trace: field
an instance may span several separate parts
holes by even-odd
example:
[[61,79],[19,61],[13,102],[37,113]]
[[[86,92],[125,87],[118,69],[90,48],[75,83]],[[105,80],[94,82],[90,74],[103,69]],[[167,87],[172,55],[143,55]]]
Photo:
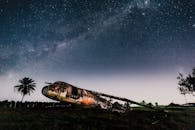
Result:
[[13,130],[22,129],[34,130],[41,129],[54,129],[59,130],[63,129],[72,130],[106,130],[111,129],[109,130],[115,129],[126,130],[130,129],[135,130],[170,130],[193,130],[193,124],[195,124],[195,110],[188,108],[182,109],[174,108],[161,111],[156,111],[144,109],[137,108],[124,112],[119,112],[107,110],[104,110],[96,108],[76,108],[63,107],[59,108],[14,108],[16,109],[10,108],[0,108],[0,129],[2,130],[15,129]]

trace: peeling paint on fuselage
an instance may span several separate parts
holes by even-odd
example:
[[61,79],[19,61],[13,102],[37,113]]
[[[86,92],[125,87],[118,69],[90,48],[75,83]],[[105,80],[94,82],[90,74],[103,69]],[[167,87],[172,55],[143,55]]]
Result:
[[98,96],[91,91],[79,88],[64,82],[58,81],[51,84],[50,84],[47,86],[43,87],[42,92],[42,94],[49,98],[50,98],[57,101],[69,103],[74,104],[89,106],[96,106],[100,105],[103,108],[107,108],[110,102]]

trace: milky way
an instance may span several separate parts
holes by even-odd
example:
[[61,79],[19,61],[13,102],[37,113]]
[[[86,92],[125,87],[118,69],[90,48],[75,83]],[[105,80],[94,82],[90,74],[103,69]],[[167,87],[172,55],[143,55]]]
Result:
[[195,4],[193,0],[130,0],[92,0],[94,1],[86,0],[39,0],[13,0],[0,0],[0,72],[2,74],[11,69],[19,71],[29,67],[38,70],[45,70],[50,72],[55,71],[65,72],[73,70],[79,72],[114,70],[118,69],[122,70],[159,68],[191,65],[194,65],[195,47]]
[[[179,96],[171,97],[178,94],[176,76],[180,72],[184,72],[186,69],[191,70],[195,65],[195,0],[0,0],[0,82],[2,93],[0,99],[16,99],[17,95],[13,96],[13,86],[17,83],[18,79],[27,76],[31,77],[37,81],[38,87],[33,99],[41,100],[41,89],[45,81],[53,81],[57,80],[70,81],[89,89],[95,90],[99,90],[113,94],[123,95],[130,98],[134,95],[136,99],[156,100],[164,102],[170,102],[170,100],[180,100]],[[146,74],[150,75],[147,80],[147,76],[136,76],[136,74]],[[154,75],[157,70],[160,75]],[[129,74],[132,76],[120,76]],[[159,90],[161,93],[154,93]],[[90,77],[92,73],[94,78]],[[119,75],[119,77],[112,77]],[[102,83],[106,84],[102,86]]]

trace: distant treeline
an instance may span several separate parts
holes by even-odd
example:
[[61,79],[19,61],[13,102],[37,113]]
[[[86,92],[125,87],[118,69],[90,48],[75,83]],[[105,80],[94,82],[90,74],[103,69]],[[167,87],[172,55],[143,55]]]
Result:
[[69,105],[59,102],[33,102],[25,101],[26,102],[15,101],[17,102],[13,101],[3,100],[5,101],[0,101],[0,108],[41,108],[56,107],[66,107]]

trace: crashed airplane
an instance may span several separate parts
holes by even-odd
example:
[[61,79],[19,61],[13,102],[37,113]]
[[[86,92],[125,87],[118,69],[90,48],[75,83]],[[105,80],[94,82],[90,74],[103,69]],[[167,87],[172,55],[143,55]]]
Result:
[[57,101],[64,102],[70,104],[74,104],[84,106],[99,106],[102,108],[106,109],[111,108],[112,105],[111,101],[106,99],[106,98],[120,100],[120,101],[129,102],[129,103],[138,105],[151,108],[151,107],[139,103],[128,99],[126,98],[117,97],[115,96],[102,93],[84,89],[76,87],[72,85],[65,82],[59,81],[52,83],[47,83],[48,85],[44,87],[43,86],[42,93],[43,95],[49,98]]

